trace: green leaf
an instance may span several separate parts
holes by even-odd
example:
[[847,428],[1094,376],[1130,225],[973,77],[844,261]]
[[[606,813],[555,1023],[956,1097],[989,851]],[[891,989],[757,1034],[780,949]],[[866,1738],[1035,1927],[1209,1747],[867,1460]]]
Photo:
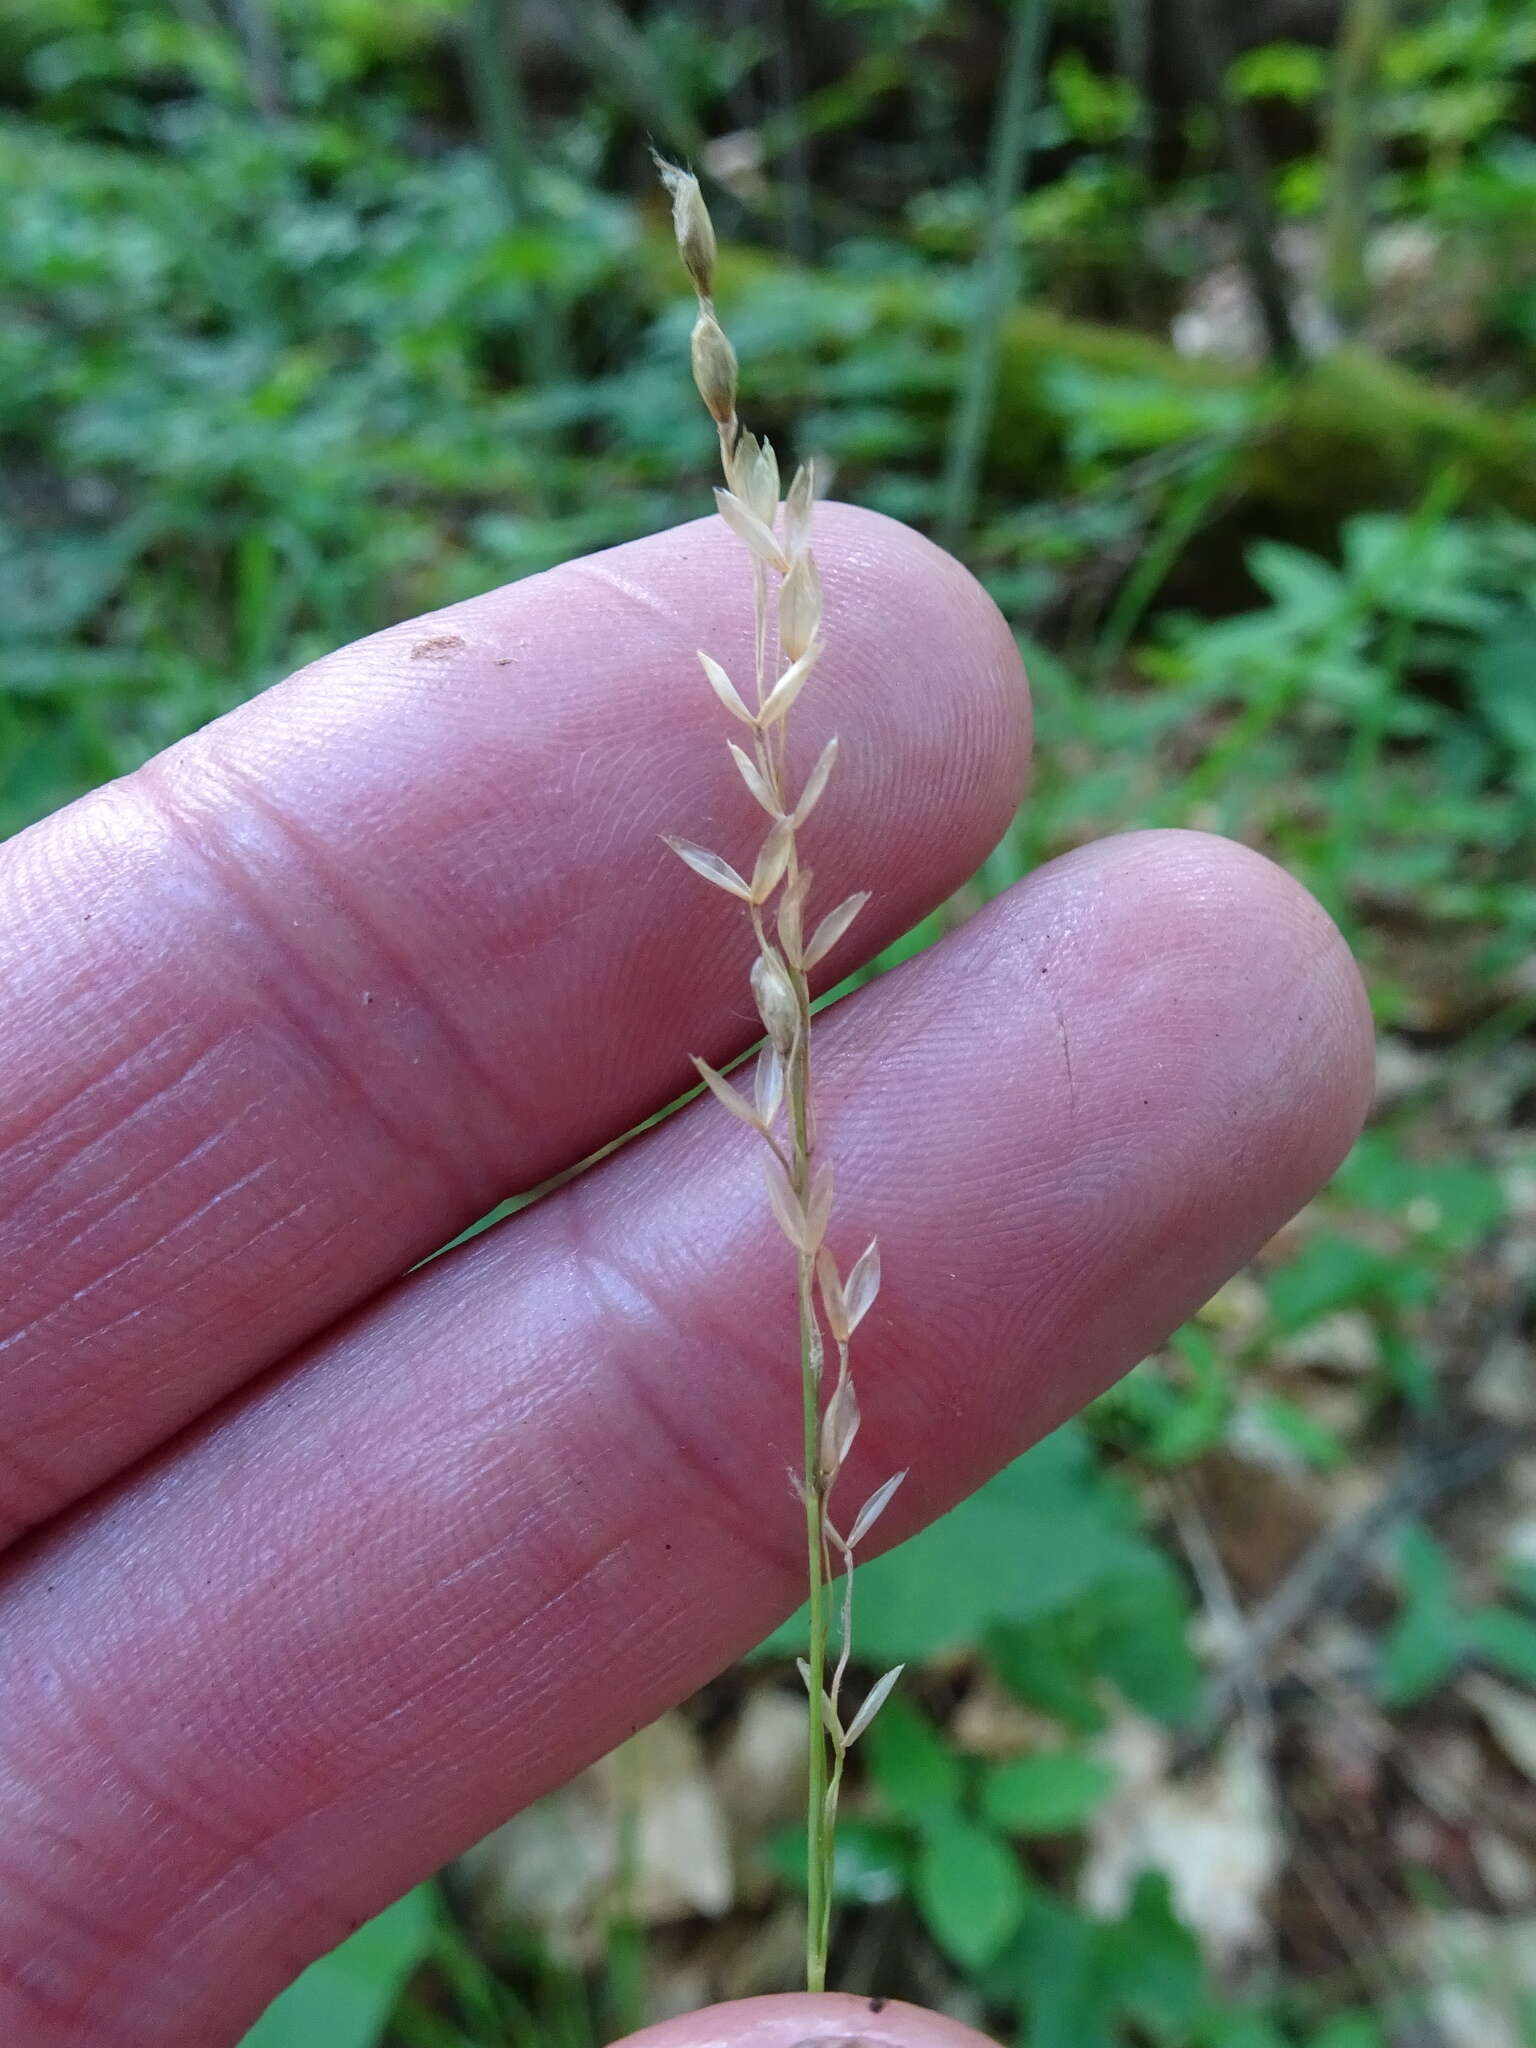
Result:
[[1074,137],[1103,144],[1117,140],[1128,134],[1136,118],[1137,100],[1136,86],[1126,78],[1095,72],[1079,52],[1068,50],[1051,66],[1050,85]]
[[1007,1973],[1028,2016],[1022,2039],[1025,2048],[1115,2048],[1120,2036],[1112,2024],[1113,2001],[1098,1969],[1102,1940],[1101,1927],[1051,1893],[1035,1892],[1029,1897],[1019,1939],[1012,1944],[1004,1961]]
[[1116,2008],[1152,2032],[1177,2039],[1188,2036],[1205,1994],[1204,1964],[1197,1940],[1177,1917],[1169,1884],[1164,1875],[1147,1872],[1137,1880],[1124,1918],[1104,1930],[1100,1946],[1099,1971],[1114,1993]]
[[1109,1442],[1160,1463],[1184,1464],[1220,1442],[1231,1405],[1231,1379],[1208,1335],[1192,1324],[1175,1333],[1169,1344],[1170,1358],[1147,1358],[1091,1406],[1089,1421]]
[[1366,1133],[1338,1173],[1337,1186],[1346,1199],[1390,1215],[1406,1224],[1418,1240],[1439,1250],[1455,1252],[1471,1249],[1503,1221],[1507,1206],[1503,1183],[1494,1171],[1462,1160],[1415,1160],[1383,1133]]
[[1384,2048],[1385,2038],[1381,2022],[1372,2014],[1364,2011],[1353,2011],[1334,2014],[1309,2036],[1306,2048]]
[[1536,671],[1536,619],[1523,607],[1510,612],[1488,637],[1470,663],[1467,672],[1479,708],[1489,727],[1523,765],[1536,769],[1536,697],[1531,680]]
[[925,1923],[940,1948],[964,1970],[977,1970],[992,1961],[1019,1927],[1025,1909],[1026,1885],[1016,1856],[1006,1841],[979,1823],[952,1814],[933,1817],[925,1823],[914,1875],[914,1896]]
[[[899,1828],[872,1824],[854,1815],[838,1820],[832,1895],[841,1903],[881,1905],[901,1896],[907,1888],[910,1853],[908,1838]],[[806,1832],[803,1825],[777,1830],[765,1845],[765,1858],[785,1881],[802,1892],[806,1885]]]
[[1087,1611],[1095,1626],[1093,1660],[1102,1676],[1110,1680],[1132,1707],[1171,1726],[1188,1720],[1198,1704],[1201,1676],[1199,1664],[1188,1642],[1189,1604],[1185,1584],[1163,1554],[1150,1552],[1144,1568],[1098,1590]]
[[1272,1319],[1279,1334],[1289,1335],[1342,1308],[1366,1302],[1408,1307],[1428,1297],[1436,1287],[1433,1275],[1411,1260],[1393,1257],[1357,1241],[1330,1233],[1312,1240],[1295,1260],[1272,1275],[1267,1288]]
[[888,1811],[910,1820],[958,1808],[963,1788],[962,1759],[946,1745],[927,1717],[907,1698],[897,1692],[887,1702],[864,1738],[864,1755]]
[[985,1639],[986,1658],[1000,1681],[1024,1703],[1054,1717],[1066,1727],[1085,1735],[1104,1728],[1107,1718],[1100,1695],[1102,1689],[1093,1658],[1085,1650],[1082,1634],[1064,1617],[1052,1617],[1030,1628],[995,1627]]
[[1291,2048],[1291,2043],[1275,2018],[1268,2011],[1252,2006],[1221,2008],[1210,2016],[1208,2024],[1201,2028],[1202,2048]]
[[1245,395],[1232,391],[1202,390],[1157,379],[1110,375],[1065,361],[1052,365],[1041,379],[1046,400],[1067,424],[1072,457],[1078,462],[1163,448],[1207,433],[1236,431],[1251,410]]
[[312,1965],[280,1996],[244,2038],[240,2048],[373,2048],[405,1983],[427,1953],[434,1933],[434,1912],[430,1890],[421,1886],[369,1921],[332,1952]]
[[1187,1719],[1197,1704],[1201,1673],[1187,1640],[1189,1610],[1187,1589],[1164,1555],[1150,1548],[1135,1565],[1086,1594],[1067,1609],[1026,1626],[995,1628],[986,1639],[987,1656],[1000,1680],[1025,1701],[1058,1718],[1067,1726],[1087,1734],[1103,1726],[1103,1684],[1107,1678],[1134,1708],[1171,1725]]
[[[990,1625],[1027,1620],[1062,1609],[1101,1585],[1144,1567],[1157,1553],[1138,1527],[1135,1503],[1124,1487],[1104,1477],[1083,1428],[1071,1423],[1047,1438],[919,1536],[858,1570],[854,1644],[861,1661],[880,1666],[911,1662],[979,1642]],[[759,1654],[799,1655],[806,1636],[803,1612],[774,1632]]]
[[1288,617],[1293,629],[1314,631],[1340,616],[1351,599],[1347,585],[1335,570],[1321,558],[1283,542],[1260,539],[1249,548],[1246,559],[1250,573]]
[[889,1665],[976,1643],[991,1622],[1024,1620],[1057,1610],[1140,1560],[1147,1548],[1125,1493],[1103,1481],[1082,1430],[1071,1424],[1001,1473],[966,1502],[906,1546],[859,1569],[855,1633],[858,1652],[867,1661]]
[[1116,1781],[1113,1769],[1079,1751],[1068,1750],[1036,1755],[991,1768],[983,1783],[981,1809],[987,1821],[1010,1833],[1028,1835],[1058,1834],[1080,1827],[1110,1793]]
[[1303,105],[1319,97],[1326,89],[1328,77],[1327,58],[1322,50],[1295,41],[1276,41],[1260,45],[1243,53],[1230,67],[1229,82],[1234,90],[1245,97],[1285,99]]
[[1252,1402],[1251,1413],[1262,1428],[1309,1466],[1320,1472],[1334,1471],[1347,1460],[1348,1452],[1338,1436],[1294,1401],[1279,1395],[1265,1395]]
[[1171,2048],[1188,2048],[1206,2009],[1205,1971],[1197,1941],[1175,1916],[1166,1878],[1150,1874],[1138,1880],[1123,1918],[1107,1923],[1093,1920],[1057,1895],[1030,1886],[1019,1931],[980,1986],[988,1999],[1021,2001],[1029,2018],[1020,2038],[1025,2048],[1124,2048],[1127,2021],[1137,2032]]
[[1492,1607],[1468,1614],[1464,1621],[1465,1640],[1469,1648],[1518,1682],[1536,1688],[1536,1622],[1508,1608]]
[[1345,570],[1362,595],[1379,611],[1415,620],[1471,630],[1485,629],[1501,617],[1503,608],[1486,593],[1487,545],[1467,524],[1446,518],[1425,526],[1420,516],[1364,513],[1345,521],[1341,536]]
[[1399,1555],[1405,1605],[1384,1642],[1378,1678],[1382,1697],[1389,1706],[1408,1706],[1431,1693],[1452,1671],[1464,1653],[1467,1641],[1463,1621],[1457,1610],[1449,1560],[1429,1532],[1418,1524],[1405,1530]]

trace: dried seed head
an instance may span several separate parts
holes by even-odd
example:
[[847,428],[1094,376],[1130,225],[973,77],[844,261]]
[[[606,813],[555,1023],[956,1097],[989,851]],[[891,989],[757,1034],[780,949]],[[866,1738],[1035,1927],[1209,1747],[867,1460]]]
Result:
[[881,1280],[881,1271],[878,1241],[873,1239],[848,1274],[844,1289],[845,1301],[850,1333],[856,1329],[873,1304],[878,1294]]
[[833,1482],[845,1462],[857,1434],[861,1418],[853,1381],[845,1372],[841,1375],[824,1411],[821,1422],[818,1458],[819,1475],[824,1483]]
[[786,889],[778,907],[777,926],[780,940],[786,959],[798,968],[803,965],[803,908],[809,875],[803,868],[792,886]]
[[802,1247],[811,1257],[819,1250],[829,1222],[834,1189],[833,1168],[830,1159],[822,1159],[813,1169],[805,1206],[807,1229],[807,1241]]
[[691,348],[694,379],[704,404],[719,426],[728,428],[735,420],[738,368],[734,350],[722,327],[709,311],[701,311],[692,332]]
[[859,1512],[846,1540],[846,1549],[852,1551],[879,1519],[907,1475],[905,1467],[888,1479],[868,1498]]
[[828,1328],[834,1340],[840,1344],[845,1344],[851,1334],[843,1285],[834,1259],[829,1249],[823,1246],[817,1255],[816,1272]]
[[[777,1221],[792,1245],[808,1259],[814,1259],[824,1237],[832,1203],[833,1179],[830,1162],[821,1162],[812,1173],[809,1190],[803,1199],[797,1192],[778,1156],[770,1152],[762,1160],[764,1178]],[[813,1370],[819,1374],[821,1367],[819,1325],[812,1325]]]
[[778,819],[782,814],[774,791],[759,767],[734,741],[727,741],[727,746],[746,786],[755,799],[771,817]]
[[777,680],[758,713],[758,723],[765,728],[774,724],[786,716],[806,683],[821,652],[820,642],[813,642]]
[[771,1043],[782,1056],[787,1058],[793,1046],[799,1025],[799,1005],[789,975],[777,953],[770,949],[760,954],[751,971],[751,982],[758,1009]]
[[[697,179],[657,157],[657,168],[672,200],[677,242],[700,302],[691,345],[695,382],[719,434],[726,489],[715,492],[720,518],[753,556],[755,687],[749,704],[719,662],[701,652],[705,676],[725,709],[753,733],[750,746],[726,741],[734,763],[769,822],[748,879],[719,855],[684,839],[667,842],[695,873],[748,905],[759,950],[750,978],[766,1034],[750,1092],[737,1086],[702,1059],[694,1060],[700,1079],[731,1116],[756,1131],[769,1198],[779,1227],[798,1255],[802,1297],[802,1367],[814,1428],[806,1471],[790,1483],[815,1524],[811,1571],[836,1548],[851,1576],[854,1546],[874,1525],[901,1481],[898,1473],[866,1501],[845,1540],[830,1519],[830,1497],[860,1427],[859,1404],[849,1370],[849,1341],[879,1287],[878,1253],[873,1245],[844,1277],[825,1245],[835,1194],[832,1163],[820,1153],[810,1071],[808,970],[833,950],[867,899],[862,893],[845,899],[805,937],[811,873],[798,862],[794,836],[820,800],[836,757],[837,741],[828,741],[795,801],[787,791],[783,724],[819,657],[824,595],[810,544],[816,481],[809,463],[796,470],[780,513],[778,461],[771,444],[742,429],[737,417],[738,368],[735,352],[713,309],[716,238]],[[871,1690],[847,1729],[838,1706],[849,1651],[845,1640],[830,1684],[813,1703],[836,1761],[810,1825],[822,1824],[824,1847],[835,1828],[842,1759],[879,1710],[899,1673],[889,1671]],[[765,569],[777,576],[777,659],[768,668],[769,584]],[[838,1374],[826,1400],[828,1342],[836,1343]],[[812,1695],[811,1669],[802,1659],[799,1668]],[[829,1652],[823,1633],[816,1661]],[[851,2039],[828,2048],[856,2048]]]
[[661,180],[672,197],[675,235],[682,259],[698,294],[706,299],[712,296],[717,245],[711,218],[696,176],[656,156],[654,160]]
[[758,1115],[765,1131],[771,1129],[783,1104],[785,1089],[785,1071],[784,1062],[776,1047],[769,1042],[760,1049],[755,1073],[754,1098]]
[[776,1220],[784,1234],[795,1248],[803,1251],[806,1232],[805,1211],[778,1158],[769,1152],[762,1159],[764,1179]]
[[790,661],[798,660],[815,641],[821,625],[823,605],[822,588],[813,555],[808,550],[792,556],[790,568],[781,585],[779,596],[779,633],[781,650]]
[[716,487],[714,494],[721,518],[762,564],[782,574],[787,567],[786,559],[771,529],[733,492]]
[[699,1056],[692,1055],[692,1063],[711,1094],[732,1115],[755,1130],[762,1131],[762,1123],[754,1104],[748,1102],[728,1080]]
[[828,955],[846,933],[859,913],[870,899],[870,891],[861,891],[851,895],[821,920],[804,951],[804,965],[812,968]]
[[[871,1690],[850,1724],[846,1737],[846,1746],[851,1747],[867,1729],[885,1703],[905,1668],[903,1663],[887,1671]],[[823,2048],[831,2048],[831,2044],[823,2044]]]
[[839,742],[834,735],[829,739],[806,781],[793,813],[793,821],[797,830],[808,818],[823,794],[837,757]]
[[707,679],[721,702],[736,718],[749,725],[756,725],[755,717],[742,698],[722,666],[702,650],[698,650],[698,657]]
[[750,887],[744,878],[722,857],[692,842],[670,835],[663,835],[664,841],[681,860],[704,879],[744,902],[751,902]]
[[783,878],[793,844],[793,829],[788,819],[780,816],[771,827],[762,845],[755,865],[751,882],[752,902],[759,906],[766,903]]
[[771,529],[777,515],[779,499],[779,476],[777,459],[771,444],[766,438],[761,443],[748,431],[743,430],[729,458],[728,473],[732,490],[764,525]]
[[807,463],[797,467],[785,500],[785,551],[792,559],[802,553],[809,545],[815,486],[813,464]]

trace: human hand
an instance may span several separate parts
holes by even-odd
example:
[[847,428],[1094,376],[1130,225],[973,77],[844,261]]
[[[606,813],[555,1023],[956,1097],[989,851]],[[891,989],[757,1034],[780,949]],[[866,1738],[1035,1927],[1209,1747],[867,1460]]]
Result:
[[[715,520],[577,564],[377,636],[314,666],[0,853],[0,1275],[0,1543],[0,2036],[46,2048],[219,2048],[292,1974],[421,1875],[701,1684],[792,1607],[802,1560],[783,1474],[795,1448],[794,1307],[747,1135],[703,1103],[459,1253],[399,1276],[503,1195],[574,1163],[679,1092],[692,1050],[721,1063],[753,1038],[735,904],[695,885],[657,836],[679,827],[729,851],[755,829],[693,659],[700,643],[729,663],[743,635],[742,557]],[[894,1540],[944,1509],[1159,1342],[1313,1192],[1355,1136],[1369,1092],[1369,1026],[1356,972],[1322,911],[1266,861],[1218,839],[1160,832],[1110,840],[1056,862],[819,1027],[819,1076],[850,1244],[879,1231],[888,1276],[864,1346],[862,1435],[848,1489],[912,1468],[881,1530]],[[827,507],[817,533],[834,634],[797,738],[809,759],[835,726],[845,755],[813,828],[821,898],[875,888],[855,943],[879,946],[958,885],[1001,833],[1021,790],[1028,717],[1012,639],[975,583],[927,543],[876,516]],[[842,2005],[792,2008],[811,2039]]]

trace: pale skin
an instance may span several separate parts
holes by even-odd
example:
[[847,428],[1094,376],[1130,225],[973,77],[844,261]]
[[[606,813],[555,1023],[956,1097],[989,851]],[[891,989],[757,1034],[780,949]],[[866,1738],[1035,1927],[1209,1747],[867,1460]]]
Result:
[[[309,1959],[487,1829],[694,1690],[796,1603],[803,1532],[785,1478],[798,1432],[793,1288],[747,1134],[704,1101],[499,1230],[405,1279],[408,1269],[501,1198],[579,1160],[682,1090],[690,1051],[722,1064],[752,1039],[738,907],[687,874],[658,838],[677,829],[740,857],[762,824],[730,764],[693,649],[746,658],[743,553],[713,520],[503,590],[343,650],[0,850],[0,2032],[33,2048],[223,2048]],[[887,1280],[861,1338],[863,1421],[847,1497],[911,1468],[879,1535],[893,1541],[940,1512],[1157,1344],[1310,1197],[1350,1144],[1370,1094],[1370,1026],[1356,970],[1324,913],[1276,867],[1220,839],[1159,832],[1106,841],[1059,860],[819,1026],[818,1089],[839,1174],[837,1247],[845,1261],[878,1232]],[[823,903],[868,886],[875,898],[825,971],[834,979],[954,889],[998,839],[1024,787],[1029,713],[1011,637],[975,583],[923,540],[875,516],[832,506],[817,514],[829,647],[794,741],[808,763],[835,729],[844,751],[806,845]],[[960,2048],[976,2036],[907,2008],[839,1998],[753,2002],[636,2037],[650,2048],[786,2048],[811,2040]]]

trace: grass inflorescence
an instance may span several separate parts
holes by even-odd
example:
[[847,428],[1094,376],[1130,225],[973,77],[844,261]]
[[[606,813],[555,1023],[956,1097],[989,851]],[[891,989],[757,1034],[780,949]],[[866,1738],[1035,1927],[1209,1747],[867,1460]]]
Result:
[[869,898],[855,891],[813,923],[808,913],[812,874],[801,858],[801,835],[826,790],[838,758],[838,740],[829,739],[803,783],[791,792],[787,763],[791,713],[824,651],[823,592],[811,542],[815,489],[812,465],[799,466],[782,498],[775,450],[743,427],[737,414],[738,364],[713,302],[716,236],[696,177],[663,162],[657,167],[672,198],[678,247],[699,301],[691,348],[695,384],[717,428],[725,486],[715,492],[718,513],[749,554],[752,574],[754,674],[744,691],[706,650],[698,654],[706,680],[742,734],[726,741],[732,761],[769,822],[752,860],[739,869],[718,853],[670,835],[666,842],[696,874],[741,901],[756,944],[750,983],[765,1035],[749,1095],[700,1058],[693,1061],[710,1093],[760,1140],[769,1206],[793,1253],[803,1422],[803,1466],[796,1483],[807,1531],[809,1642],[801,1668],[808,1694],[807,1985],[820,1991],[826,1979],[837,1811],[846,1757],[889,1693],[901,1668],[885,1673],[846,1722],[842,1700],[851,1650],[854,1553],[888,1504],[904,1475],[897,1472],[870,1496],[844,1532],[832,1518],[833,1493],[858,1431],[860,1415],[850,1361],[851,1340],[880,1288],[879,1250],[873,1240],[845,1274],[826,1243],[834,1196],[834,1164],[819,1139],[813,1097],[811,974],[841,940]]

